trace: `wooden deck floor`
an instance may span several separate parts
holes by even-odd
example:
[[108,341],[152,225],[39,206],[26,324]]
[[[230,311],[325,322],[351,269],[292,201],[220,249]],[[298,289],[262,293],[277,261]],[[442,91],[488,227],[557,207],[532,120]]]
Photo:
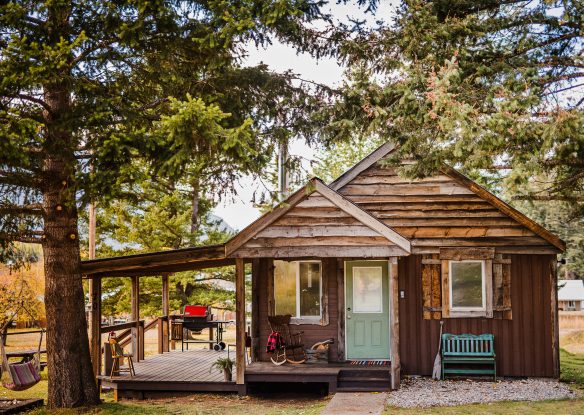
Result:
[[[222,374],[216,368],[211,369],[212,364],[219,358],[227,357],[227,351],[218,352],[204,349],[182,351],[178,350],[148,357],[144,360],[135,364],[136,375],[132,377],[125,373],[110,380],[110,376],[100,375],[102,386],[114,389],[116,397],[135,397],[142,398],[147,394],[165,392],[240,392],[247,387],[239,388],[235,382],[225,382]],[[287,382],[292,383],[315,383],[328,384],[328,389],[331,393],[349,385],[368,388],[364,382],[368,381],[373,382],[373,386],[378,388],[388,382],[390,368],[386,366],[355,366],[344,363],[325,363],[275,366],[270,362],[255,362],[246,367],[245,376],[246,385]],[[232,360],[236,357],[232,354]]]
[[230,392],[237,391],[236,382],[225,382],[222,374],[216,368],[211,369],[212,364],[219,358],[227,357],[227,351],[200,350],[177,351],[151,356],[140,362],[134,363],[136,375],[131,377],[126,372],[119,376],[115,376],[110,380],[110,376],[100,376],[103,387],[110,387],[117,391],[187,391],[191,392],[204,391]]

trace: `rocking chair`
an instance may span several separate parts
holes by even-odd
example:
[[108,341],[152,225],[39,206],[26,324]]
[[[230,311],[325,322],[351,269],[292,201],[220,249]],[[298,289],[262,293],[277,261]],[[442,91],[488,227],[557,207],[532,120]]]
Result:
[[276,365],[281,365],[287,362],[294,364],[299,364],[304,363],[307,359],[302,338],[302,331],[295,333],[290,332],[290,325],[291,315],[277,315],[275,316],[268,316],[268,320],[271,331],[279,333],[282,337],[284,341],[284,346],[276,350],[270,360]]

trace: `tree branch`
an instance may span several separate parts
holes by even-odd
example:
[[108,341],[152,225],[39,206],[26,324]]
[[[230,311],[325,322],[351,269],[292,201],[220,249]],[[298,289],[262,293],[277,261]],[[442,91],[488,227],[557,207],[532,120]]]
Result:
[[13,96],[16,98],[34,103],[35,103],[41,106],[50,113],[52,113],[52,110],[50,106],[43,100],[39,98],[32,96],[24,94],[18,94]]
[[38,215],[38,216],[42,215],[42,206],[39,202],[38,204],[17,205],[11,204],[0,204],[0,214],[19,214],[34,215]]

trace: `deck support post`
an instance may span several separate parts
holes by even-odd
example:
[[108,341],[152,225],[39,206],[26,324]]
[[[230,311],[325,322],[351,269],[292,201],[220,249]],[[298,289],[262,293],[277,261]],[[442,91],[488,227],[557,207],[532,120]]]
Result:
[[389,260],[390,281],[389,279],[390,303],[390,336],[391,342],[390,347],[391,351],[390,355],[391,363],[391,389],[394,390],[398,389],[400,384],[401,368],[399,345],[399,300],[398,277],[398,261],[397,257],[391,257]]
[[[243,258],[236,258],[236,282],[235,286],[236,290],[236,383],[239,385],[244,385],[245,365],[245,361],[246,327],[245,317],[246,313],[245,304],[245,264]],[[245,387],[238,388],[241,392],[245,393]]]
[[132,351],[135,361],[140,361],[140,335],[139,322],[140,318],[139,301],[140,297],[139,286],[139,276],[131,276],[131,319],[136,322],[135,326],[130,330],[132,330],[131,337]]
[[162,352],[169,352],[169,333],[170,321],[168,317],[170,315],[169,304],[169,273],[162,274],[162,315],[167,317],[167,318],[160,322],[162,327],[159,329],[159,333],[162,333],[162,339],[159,339],[159,342],[162,342]]
[[94,374],[96,377],[101,374],[101,277],[93,276],[89,280],[90,309],[89,330],[90,353]]

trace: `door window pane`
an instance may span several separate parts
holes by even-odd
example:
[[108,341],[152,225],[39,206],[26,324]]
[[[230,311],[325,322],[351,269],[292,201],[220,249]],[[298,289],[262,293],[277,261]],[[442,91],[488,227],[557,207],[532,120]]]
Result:
[[296,317],[296,263],[277,260],[274,263],[274,287],[275,311],[277,315],[284,315],[289,314]]
[[358,313],[383,313],[382,300],[382,267],[353,267],[353,312]]
[[320,284],[321,268],[320,263],[312,262],[299,262],[299,275],[300,315],[301,317],[310,316],[320,316]]
[[451,308],[463,308],[484,309],[483,286],[483,261],[465,261],[459,262],[451,261],[450,266],[451,294]]

